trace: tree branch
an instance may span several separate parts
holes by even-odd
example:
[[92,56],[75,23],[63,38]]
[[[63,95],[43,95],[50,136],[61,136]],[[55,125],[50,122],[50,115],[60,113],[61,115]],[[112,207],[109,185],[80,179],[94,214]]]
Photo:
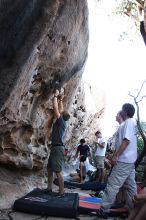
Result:
[[142,99],[146,97],[146,95],[140,97],[141,92],[145,83],[146,83],[146,79],[142,84],[136,96],[132,95],[129,91],[129,94],[133,99],[137,109],[137,127],[141,136],[142,139],[144,143],[144,147],[137,160],[136,159],[135,167],[137,168],[140,163],[142,160],[145,155],[146,157],[146,136],[143,130],[140,122],[139,107],[139,102],[143,100]]
[[136,98],[139,97],[140,94],[145,83],[146,83],[146,79],[142,84],[138,93],[137,94]]
[[143,9],[144,9],[144,1],[140,0],[136,0],[136,2],[140,4]]

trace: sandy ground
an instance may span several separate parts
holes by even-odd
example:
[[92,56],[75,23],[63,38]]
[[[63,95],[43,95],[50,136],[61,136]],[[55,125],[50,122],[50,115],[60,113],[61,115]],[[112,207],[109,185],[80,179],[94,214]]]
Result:
[[[3,213],[1,212],[0,216],[0,220],[75,220],[75,217],[74,219],[70,218],[65,218],[49,217],[42,217],[38,215],[32,215],[24,213],[16,212],[9,212],[8,214],[8,210],[5,210],[5,214],[3,211]],[[77,218],[80,220],[103,220],[100,218],[98,218],[94,216],[81,215]],[[121,220],[118,218],[108,218],[108,220]]]

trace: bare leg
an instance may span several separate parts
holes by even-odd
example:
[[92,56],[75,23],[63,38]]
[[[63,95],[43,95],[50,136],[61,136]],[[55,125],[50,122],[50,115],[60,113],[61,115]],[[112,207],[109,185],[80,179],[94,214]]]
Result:
[[48,170],[48,190],[52,190],[53,180],[53,173],[51,169],[49,167]]
[[56,175],[58,179],[59,189],[59,193],[61,196],[64,192],[64,181],[63,176],[61,172],[56,172]]
[[77,173],[70,173],[69,175],[72,177],[77,175]]
[[78,173],[75,174],[77,175],[75,175],[70,178],[70,181],[80,181],[80,178]]

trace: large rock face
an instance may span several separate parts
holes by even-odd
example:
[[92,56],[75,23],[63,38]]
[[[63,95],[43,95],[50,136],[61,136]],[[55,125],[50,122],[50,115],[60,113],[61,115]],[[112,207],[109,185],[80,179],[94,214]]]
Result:
[[55,87],[66,86],[69,80],[74,76],[74,78],[70,84],[69,92],[66,94],[65,107],[68,108],[72,101],[72,96],[77,86],[77,82],[83,71],[83,67],[87,56],[88,38],[88,13],[86,1],[69,1],[59,0],[45,1],[23,0],[14,2],[6,0],[1,2],[0,9],[1,12],[0,19],[1,24],[0,29],[1,33],[0,38],[0,89],[1,93],[0,100],[0,105],[1,109],[0,116],[0,143],[0,163],[15,165],[17,167],[25,167],[30,169],[34,168],[42,168],[47,152],[45,143],[49,140],[49,136],[51,125],[52,114],[51,97]]
[[20,0],[4,0],[0,2],[0,102],[0,164],[4,167],[0,169],[0,192],[1,196],[0,205],[0,209],[10,205],[15,197],[20,195],[29,190],[35,185],[41,187],[44,183],[44,170],[49,152],[48,148],[50,144],[50,136],[53,119],[52,108],[52,96],[54,89],[59,88],[62,86],[65,88],[64,108],[70,111],[71,117],[65,137],[65,143],[71,147],[82,137],[88,136],[89,142],[93,133],[92,128],[97,128],[97,125],[104,111],[104,107],[103,103],[96,105],[98,111],[92,112],[88,111],[85,102],[85,96],[84,86],[81,78],[87,56],[88,42],[88,10],[86,0]]

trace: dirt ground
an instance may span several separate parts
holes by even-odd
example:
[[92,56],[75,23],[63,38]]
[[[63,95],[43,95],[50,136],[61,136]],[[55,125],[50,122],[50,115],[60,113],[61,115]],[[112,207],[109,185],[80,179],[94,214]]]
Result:
[[[64,218],[50,217],[52,216],[48,217],[42,217],[38,215],[32,215],[24,213],[16,212],[14,212],[10,210],[2,210],[4,211],[0,211],[0,220],[75,220],[75,219],[69,218]],[[80,215],[77,219],[82,220],[103,220],[100,218],[98,218],[94,216]],[[120,218],[108,218],[108,220],[120,220]]]

